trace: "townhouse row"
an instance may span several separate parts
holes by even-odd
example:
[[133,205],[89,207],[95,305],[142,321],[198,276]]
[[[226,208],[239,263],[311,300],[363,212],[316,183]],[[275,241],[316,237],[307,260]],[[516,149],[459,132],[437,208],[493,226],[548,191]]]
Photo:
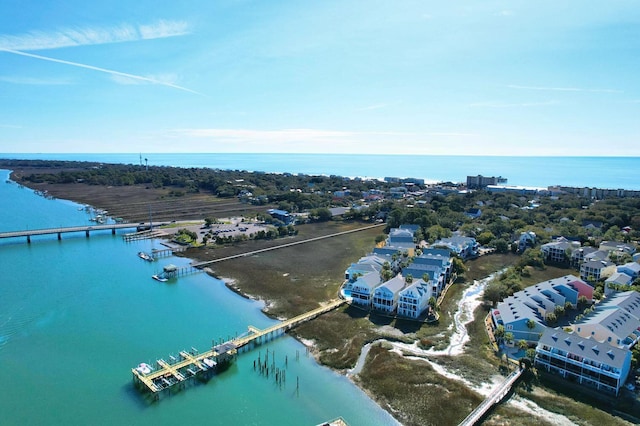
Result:
[[613,293],[564,328],[552,328],[547,323],[548,314],[556,312],[556,307],[576,307],[579,300],[592,302],[593,286],[573,275],[566,276],[533,285],[503,300],[491,312],[494,327],[502,325],[506,332],[511,332],[515,340],[525,340],[531,344],[536,344],[536,353],[534,363],[537,367],[584,385],[617,395],[628,377],[631,367],[631,348],[640,340],[640,293],[633,291]]
[[391,229],[384,247],[375,247],[373,252],[354,263],[345,271],[346,284],[342,287],[344,295],[350,299],[354,305],[388,314],[393,314],[412,319],[417,319],[426,314],[429,308],[442,293],[446,285],[453,277],[453,268],[452,253],[463,256],[471,255],[477,245],[474,239],[459,237],[439,241],[430,248],[423,248],[418,256],[415,255],[416,246],[420,243],[415,241],[415,233],[420,227],[416,225],[403,225],[399,228]]
[[[622,283],[625,279],[627,284],[638,276],[640,272],[640,265],[635,261],[618,266],[614,263],[626,255],[634,256],[636,249],[635,245],[623,242],[609,241],[603,241],[598,248],[589,246],[581,247],[580,242],[568,240],[562,236],[540,247],[546,261],[557,263],[568,263],[579,270],[581,279],[591,282],[595,282],[608,278],[617,273],[623,273],[628,276],[616,276]],[[638,259],[638,255],[634,259]]]

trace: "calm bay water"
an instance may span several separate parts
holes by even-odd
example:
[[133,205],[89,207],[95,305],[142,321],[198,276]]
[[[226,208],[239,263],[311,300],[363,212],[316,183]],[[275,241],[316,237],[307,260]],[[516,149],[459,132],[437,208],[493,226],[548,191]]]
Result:
[[[428,181],[466,182],[466,175],[502,176],[507,178],[509,185],[543,187],[558,185],[640,190],[640,181],[637,177],[640,166],[640,157],[561,157],[455,156],[365,155],[323,154],[216,154],[208,153],[194,154],[142,153],[142,164],[147,159],[149,165],[188,167],[206,167],[238,170],[299,173],[315,175],[335,175],[353,177],[383,178],[389,176],[422,178]],[[0,158],[68,160],[131,164],[141,164],[139,154],[0,154]]]
[[[259,304],[243,298],[228,290],[222,282],[202,274],[182,277],[173,284],[158,283],[149,277],[167,263],[186,264],[187,259],[169,258],[152,263],[142,261],[135,253],[158,246],[157,242],[148,241],[128,243],[107,231],[85,238],[84,234],[64,235],[61,243],[54,237],[34,237],[30,246],[23,240],[0,241],[0,382],[4,386],[0,403],[0,423],[10,425],[61,424],[68,425],[132,424],[141,425],[186,424],[313,425],[342,415],[352,425],[395,424],[394,420],[344,377],[317,365],[298,341],[286,336],[239,356],[231,368],[204,385],[196,385],[156,403],[148,403],[131,385],[131,368],[142,362],[152,362],[191,347],[206,350],[214,339],[226,338],[245,331],[248,324],[263,328],[274,322],[261,314]],[[71,202],[45,199],[13,183],[5,183],[9,172],[0,170],[0,231],[88,224],[88,215]],[[253,360],[267,349],[275,352],[276,366],[283,367],[288,356],[287,382],[281,390],[274,383],[253,371]],[[296,376],[300,381],[300,393],[295,392]]]

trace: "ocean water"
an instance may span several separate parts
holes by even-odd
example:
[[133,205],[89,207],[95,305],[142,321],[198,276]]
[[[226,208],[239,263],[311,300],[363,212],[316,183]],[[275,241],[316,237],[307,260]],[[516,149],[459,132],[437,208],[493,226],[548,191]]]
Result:
[[[0,400],[0,424],[5,425],[167,425],[171,424],[314,425],[342,415],[350,425],[396,424],[394,420],[346,378],[316,364],[299,342],[286,335],[239,356],[231,368],[202,385],[196,385],[156,402],[149,402],[133,387],[131,369],[141,362],[151,363],[192,347],[205,351],[215,341],[244,332],[249,324],[262,328],[274,323],[260,312],[261,304],[243,298],[228,290],[222,282],[203,274],[181,277],[173,284],[156,282],[150,277],[167,263],[186,264],[188,259],[166,258],[150,264],[139,259],[136,252],[160,246],[156,241],[126,242],[106,231],[92,233],[90,237],[65,234],[59,242],[55,236],[32,237],[32,245],[21,239],[0,240],[0,382],[3,388]],[[45,199],[13,183],[6,183],[8,172],[0,169],[0,231],[85,224],[90,217],[73,202]],[[282,388],[253,371],[253,362],[260,352],[263,360],[267,349],[279,368],[286,366],[287,382]],[[300,384],[299,393],[295,389],[296,377]]]
[[527,157],[487,156],[361,155],[331,154],[218,154],[211,153],[189,154],[148,153],[134,154],[0,154],[0,158],[39,159],[89,161],[130,164],[145,164],[145,157],[149,165],[188,167],[205,167],[225,169],[254,171],[300,173],[315,175],[333,175],[368,178],[400,177],[422,178],[430,182],[466,182],[466,175],[502,176],[508,179],[508,185],[543,187],[557,185],[640,190],[640,181],[637,177],[640,166],[640,157]]

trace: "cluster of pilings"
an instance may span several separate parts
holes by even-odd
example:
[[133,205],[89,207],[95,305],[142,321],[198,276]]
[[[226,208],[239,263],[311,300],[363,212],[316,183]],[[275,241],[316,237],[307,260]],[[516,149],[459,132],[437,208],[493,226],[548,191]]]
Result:
[[[253,362],[253,367],[254,371],[267,379],[273,380],[275,385],[281,390],[286,386],[288,362],[288,356],[285,355],[283,367],[277,367],[276,362],[275,351],[266,350],[266,354],[263,358],[260,350],[258,356]],[[299,385],[300,383],[299,376],[296,376],[296,395],[299,395]],[[298,361],[300,356],[299,351],[296,351],[296,355],[295,360]],[[306,354],[308,357],[308,347]]]

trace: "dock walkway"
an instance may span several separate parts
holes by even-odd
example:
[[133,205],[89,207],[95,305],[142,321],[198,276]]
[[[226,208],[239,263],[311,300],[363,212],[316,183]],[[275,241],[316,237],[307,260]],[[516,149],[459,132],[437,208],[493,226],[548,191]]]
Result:
[[504,382],[499,385],[489,396],[461,422],[459,426],[472,426],[478,423],[491,407],[497,404],[508,394],[515,383],[521,376],[525,369],[519,368],[506,377]]

